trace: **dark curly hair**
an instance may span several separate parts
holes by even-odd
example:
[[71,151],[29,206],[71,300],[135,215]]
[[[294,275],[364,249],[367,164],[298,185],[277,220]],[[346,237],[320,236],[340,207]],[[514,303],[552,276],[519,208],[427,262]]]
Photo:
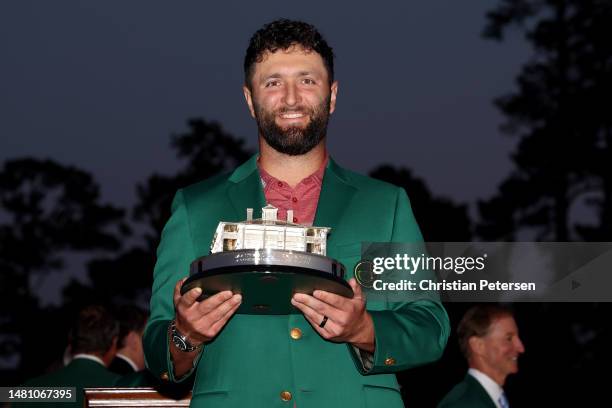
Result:
[[317,52],[322,58],[325,66],[327,70],[330,84],[334,81],[334,56],[333,51],[322,36],[313,25],[300,21],[284,19],[279,19],[266,24],[251,37],[244,60],[245,83],[250,89],[254,65],[258,62],[261,62],[265,53],[268,52],[274,53],[278,50],[286,50],[295,45],[299,45],[306,50]]

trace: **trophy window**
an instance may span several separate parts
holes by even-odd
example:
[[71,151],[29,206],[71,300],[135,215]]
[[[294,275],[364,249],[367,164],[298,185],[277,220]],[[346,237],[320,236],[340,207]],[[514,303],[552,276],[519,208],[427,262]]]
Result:
[[223,251],[230,251],[235,250],[236,246],[236,239],[224,239],[223,242]]
[[323,254],[321,248],[321,244],[319,243],[307,243],[306,248],[306,252],[317,254]]
[[224,227],[224,232],[237,232],[238,230],[238,226],[235,224],[226,224]]

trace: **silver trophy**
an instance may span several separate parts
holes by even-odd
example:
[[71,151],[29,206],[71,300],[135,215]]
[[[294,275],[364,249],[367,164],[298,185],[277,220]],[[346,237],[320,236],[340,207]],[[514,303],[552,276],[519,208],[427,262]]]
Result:
[[240,222],[220,222],[215,232],[211,246],[211,255],[201,257],[193,261],[190,268],[190,276],[182,286],[181,292],[184,293],[195,287],[200,287],[202,291],[201,300],[221,291],[228,290],[242,294],[243,300],[237,313],[250,314],[281,314],[300,313],[289,303],[293,293],[304,293],[311,294],[316,289],[328,291],[347,297],[353,297],[353,291],[344,279],[345,269],[340,262],[326,256],[326,241],[330,228],[325,227],[307,226],[293,223],[293,210],[287,211],[287,221],[277,219],[278,209],[270,204],[262,208],[262,219],[253,219],[253,209],[248,208],[246,221]]

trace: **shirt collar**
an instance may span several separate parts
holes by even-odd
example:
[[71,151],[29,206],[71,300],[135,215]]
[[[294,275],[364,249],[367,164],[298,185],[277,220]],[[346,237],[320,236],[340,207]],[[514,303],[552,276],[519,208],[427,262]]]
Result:
[[135,363],[128,357],[120,353],[118,353],[117,352],[116,357],[121,359],[128,363],[133,369],[135,372],[139,371],[139,370]]
[[96,362],[106,367],[105,363],[98,357],[94,355],[90,354],[82,353],[80,353],[73,356],[73,360],[79,359],[79,358],[91,360]]
[[[308,180],[320,185],[322,182],[325,172],[325,170],[329,162],[329,155],[326,154],[325,158],[322,163],[320,167],[315,172],[301,180],[296,186]],[[260,164],[259,157],[257,159],[257,165],[260,175],[262,182],[264,188],[270,183],[281,181],[272,176],[263,169]]]
[[499,399],[503,392],[503,388],[487,375],[481,371],[474,368],[469,368],[468,373],[476,379],[480,383],[497,407],[501,408],[499,404]]

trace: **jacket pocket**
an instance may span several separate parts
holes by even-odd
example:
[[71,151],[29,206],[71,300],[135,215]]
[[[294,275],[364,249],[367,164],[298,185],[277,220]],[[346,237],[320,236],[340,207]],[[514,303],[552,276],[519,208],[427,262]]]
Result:
[[222,406],[219,404],[227,403],[229,398],[229,392],[226,390],[205,390],[201,391],[195,391],[193,392],[190,406],[202,406],[211,407]]
[[368,408],[378,407],[393,408],[403,408],[404,406],[400,391],[398,388],[388,386],[368,384],[364,384],[363,389],[365,406]]

